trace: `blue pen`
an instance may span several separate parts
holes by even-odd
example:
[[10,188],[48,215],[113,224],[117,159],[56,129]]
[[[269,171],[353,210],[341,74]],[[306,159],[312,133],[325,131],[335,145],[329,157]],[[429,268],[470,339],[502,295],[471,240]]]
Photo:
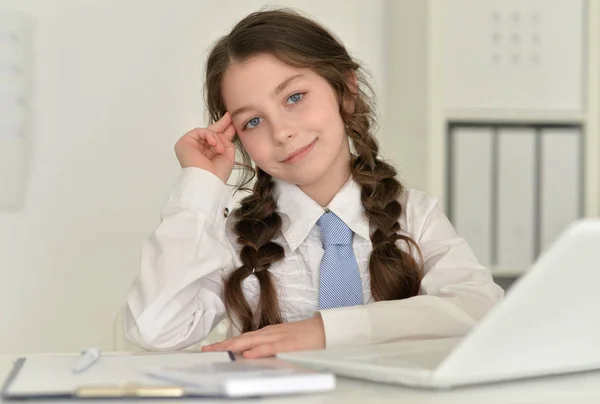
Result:
[[80,373],[89,368],[101,358],[101,352],[99,348],[90,348],[81,352],[81,356],[79,357],[72,370],[75,373]]

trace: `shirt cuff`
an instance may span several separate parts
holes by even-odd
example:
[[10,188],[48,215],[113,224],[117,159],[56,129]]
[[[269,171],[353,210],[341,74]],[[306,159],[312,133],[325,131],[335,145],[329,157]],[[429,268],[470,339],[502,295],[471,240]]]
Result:
[[371,325],[367,310],[364,306],[356,306],[352,307],[344,307],[319,311],[324,327],[326,348],[349,345],[361,345],[368,344],[371,340]]
[[216,214],[222,217],[227,217],[229,213],[228,206],[232,196],[230,188],[225,184],[215,175],[208,171],[194,167],[186,167],[181,170],[177,181],[169,197],[167,207],[183,206],[187,208],[191,207],[202,211],[210,215]]

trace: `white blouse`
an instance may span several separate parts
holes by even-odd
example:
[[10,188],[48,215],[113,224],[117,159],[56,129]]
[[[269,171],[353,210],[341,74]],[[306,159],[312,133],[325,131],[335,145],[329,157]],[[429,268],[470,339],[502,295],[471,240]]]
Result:
[[[275,241],[284,247],[285,258],[269,267],[278,287],[277,293],[283,320],[289,322],[310,318],[319,310],[323,320],[327,346],[386,342],[403,339],[464,336],[503,296],[503,290],[493,282],[490,271],[479,264],[465,240],[459,237],[435,199],[415,190],[406,190],[400,200],[404,208],[400,221],[402,230],[416,240],[424,257],[424,275],[419,296],[396,301],[374,302],[370,292],[368,260],[372,247],[369,236],[369,224],[360,200],[360,186],[350,179],[327,207],[344,221],[355,233],[353,246],[361,274],[365,306],[318,310],[319,267],[324,252],[316,222],[325,210],[295,185],[276,180],[276,200],[284,221],[282,233]],[[147,350],[181,349],[201,341],[226,315],[223,299],[223,282],[231,271],[241,265],[236,237],[226,217],[236,204],[232,189],[211,173],[197,168],[184,168],[161,215],[161,223],[143,246],[140,271],[131,288],[123,314],[124,329],[128,339]],[[257,277],[250,276],[244,281],[243,290],[252,308],[256,307],[259,291]],[[234,327],[232,335],[240,334]]]

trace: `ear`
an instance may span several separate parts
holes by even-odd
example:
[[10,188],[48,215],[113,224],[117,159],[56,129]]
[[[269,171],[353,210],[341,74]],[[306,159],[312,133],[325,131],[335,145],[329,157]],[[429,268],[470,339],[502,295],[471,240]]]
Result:
[[358,79],[355,71],[351,71],[351,72],[347,74],[347,87],[350,91],[344,95],[344,99],[342,101],[343,110],[346,114],[350,115],[354,114],[356,97],[358,92]]

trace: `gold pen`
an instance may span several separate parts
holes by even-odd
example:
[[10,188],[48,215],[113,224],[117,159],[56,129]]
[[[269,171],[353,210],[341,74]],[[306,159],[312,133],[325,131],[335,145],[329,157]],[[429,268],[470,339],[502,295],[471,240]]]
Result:
[[82,398],[104,398],[127,397],[144,397],[148,398],[157,397],[183,397],[185,393],[183,388],[179,386],[164,385],[158,386],[153,386],[129,383],[120,385],[97,385],[81,386],[76,390],[75,395]]

